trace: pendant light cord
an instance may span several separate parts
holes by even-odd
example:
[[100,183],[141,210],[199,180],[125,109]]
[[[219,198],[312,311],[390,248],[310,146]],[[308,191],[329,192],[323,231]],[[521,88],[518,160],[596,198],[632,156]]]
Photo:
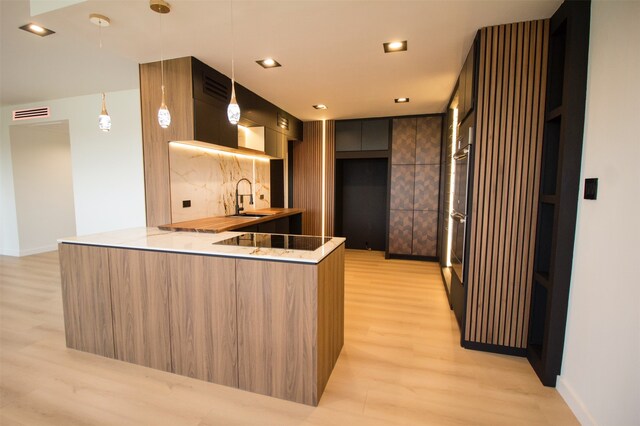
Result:
[[235,80],[235,76],[234,55],[234,29],[233,8],[233,0],[230,0],[230,5],[231,37],[232,59],[232,85]]
[[161,51],[161,78],[162,100],[163,105],[164,103],[164,76],[163,55],[163,44],[162,39],[163,41],[162,20],[162,13],[159,13],[160,25],[160,37],[161,43],[160,41]]

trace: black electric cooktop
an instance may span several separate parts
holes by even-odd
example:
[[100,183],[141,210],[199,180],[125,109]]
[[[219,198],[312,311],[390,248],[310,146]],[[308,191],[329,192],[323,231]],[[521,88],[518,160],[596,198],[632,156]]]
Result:
[[217,242],[212,244],[248,247],[267,248],[273,248],[295,250],[312,251],[316,250],[332,238],[326,237],[292,235],[270,234],[260,233],[244,233],[244,234]]

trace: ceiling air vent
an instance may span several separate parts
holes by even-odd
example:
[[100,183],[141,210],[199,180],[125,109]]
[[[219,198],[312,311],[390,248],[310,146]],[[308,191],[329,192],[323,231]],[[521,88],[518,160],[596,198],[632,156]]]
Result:
[[277,118],[277,124],[279,127],[284,129],[287,130],[289,129],[289,119],[280,113],[278,111]]
[[215,80],[211,77],[204,74],[203,77],[204,84],[203,85],[203,89],[204,93],[217,99],[224,103],[228,102],[230,98],[227,87],[223,84]]
[[13,114],[13,121],[24,120],[38,118],[45,118],[50,117],[50,107],[37,107],[39,108],[34,108],[17,110],[13,111],[12,116]]

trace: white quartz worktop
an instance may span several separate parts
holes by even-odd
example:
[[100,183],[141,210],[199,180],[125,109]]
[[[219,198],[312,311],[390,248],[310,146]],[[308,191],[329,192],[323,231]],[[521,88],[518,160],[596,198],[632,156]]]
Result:
[[220,245],[214,243],[243,234],[243,232],[204,233],[167,231],[156,228],[146,228],[142,227],[89,235],[64,238],[59,239],[58,243],[67,243],[133,249],[160,251],[230,257],[269,260],[315,264],[319,262],[336,248],[340,246],[346,239],[339,237],[334,237],[316,250],[309,251],[286,249]]

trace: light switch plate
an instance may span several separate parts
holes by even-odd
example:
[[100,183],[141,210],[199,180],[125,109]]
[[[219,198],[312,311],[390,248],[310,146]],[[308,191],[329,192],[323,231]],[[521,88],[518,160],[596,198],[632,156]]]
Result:
[[598,178],[587,178],[586,180],[585,178],[584,193],[584,199],[591,200],[597,200]]

